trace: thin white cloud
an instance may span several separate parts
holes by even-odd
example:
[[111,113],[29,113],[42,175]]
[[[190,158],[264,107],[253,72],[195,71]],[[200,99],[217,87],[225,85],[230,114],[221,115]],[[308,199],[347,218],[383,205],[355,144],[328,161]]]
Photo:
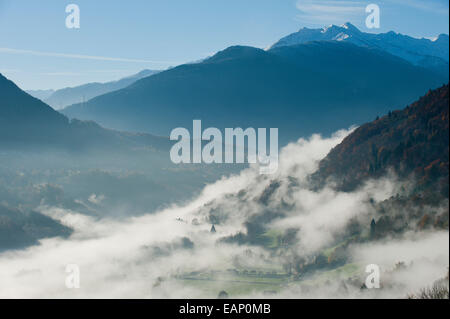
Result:
[[342,23],[353,19],[364,14],[365,10],[365,3],[360,1],[344,1],[322,0],[298,0],[296,6],[300,12],[297,17],[297,18],[304,22],[313,23]]
[[177,63],[173,61],[163,61],[153,60],[135,59],[121,58],[100,56],[96,56],[76,54],[72,54],[49,52],[45,52],[39,51],[18,49],[10,48],[6,48],[0,47],[0,53],[15,54],[21,54],[38,56],[57,57],[63,58],[82,59],[90,60],[111,61],[120,62],[143,63],[152,63],[165,64],[172,65]]

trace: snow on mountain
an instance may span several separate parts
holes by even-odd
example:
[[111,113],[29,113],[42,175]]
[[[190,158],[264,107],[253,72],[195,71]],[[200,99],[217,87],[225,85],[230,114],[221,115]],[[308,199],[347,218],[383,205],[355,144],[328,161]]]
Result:
[[375,34],[362,32],[356,27],[350,23],[346,23],[340,26],[332,25],[319,29],[302,28],[297,32],[284,37],[274,44],[271,48],[301,44],[306,42],[315,41],[345,41],[360,46],[375,48],[385,51],[393,55],[398,56],[416,65],[420,65],[426,67],[439,65],[440,66],[448,65],[449,57],[449,36],[445,34],[441,34],[434,40],[423,38],[419,39],[391,31],[386,33]]

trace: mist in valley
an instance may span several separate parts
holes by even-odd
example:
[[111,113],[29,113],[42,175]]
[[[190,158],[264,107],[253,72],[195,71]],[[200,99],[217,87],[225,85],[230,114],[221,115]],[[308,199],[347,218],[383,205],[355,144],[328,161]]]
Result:
[[[309,177],[318,169],[320,161],[351,132],[354,128],[339,131],[326,139],[316,134],[281,148],[279,168],[274,175],[260,175],[257,165],[239,171],[225,168],[186,166],[182,168],[166,164],[166,169],[152,169],[153,162],[142,158],[101,156],[78,158],[62,154],[25,156],[14,161],[14,165],[2,165],[0,193],[4,210],[18,209],[23,213],[32,211],[59,224],[54,235],[37,238],[33,245],[27,244],[3,251],[0,255],[0,298],[216,298],[221,291],[233,298],[251,297],[278,298],[404,298],[448,276],[448,230],[417,230],[414,214],[394,208],[385,210],[384,214],[408,216],[408,223],[399,231],[393,231],[382,237],[377,237],[371,221],[380,219],[380,207],[390,206],[390,199],[408,195],[415,183],[400,181],[393,172],[375,180],[370,180],[352,192],[341,192],[331,179],[324,187],[317,187]],[[365,267],[373,263],[380,267],[381,289],[367,289]],[[66,288],[66,266],[73,264],[80,268],[80,289]],[[432,207],[416,208],[437,215],[448,211],[448,200]],[[8,162],[10,154],[2,154],[2,163]],[[49,229],[49,225],[36,222],[43,229]],[[164,163],[164,154],[159,159]]]

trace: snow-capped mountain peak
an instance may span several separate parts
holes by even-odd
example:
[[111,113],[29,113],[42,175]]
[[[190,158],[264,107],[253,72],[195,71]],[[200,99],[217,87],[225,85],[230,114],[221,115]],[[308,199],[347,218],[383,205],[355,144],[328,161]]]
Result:
[[426,66],[431,64],[438,69],[448,69],[449,53],[449,36],[446,34],[439,35],[434,41],[426,38],[418,39],[392,31],[377,34],[362,32],[355,26],[349,22],[339,25],[330,25],[319,29],[302,28],[297,32],[291,34],[279,40],[271,48],[296,45],[313,41],[344,41],[352,43],[359,46],[375,48],[389,53],[402,58],[416,65]]

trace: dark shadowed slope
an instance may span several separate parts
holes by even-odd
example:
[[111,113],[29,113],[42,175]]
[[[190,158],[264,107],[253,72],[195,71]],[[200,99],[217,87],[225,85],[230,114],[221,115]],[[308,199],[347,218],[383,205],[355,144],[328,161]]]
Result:
[[44,100],[51,96],[55,91],[56,90],[50,89],[46,90],[26,90],[26,92],[36,98],[41,99],[39,100]]
[[0,75],[0,145],[4,148],[18,148],[25,146],[29,149],[33,147],[62,147],[69,150],[92,147],[113,149],[119,147],[127,148],[136,147],[152,147],[159,149],[167,150],[169,146],[169,140],[145,134],[136,134],[124,133],[105,129],[93,122],[69,121],[65,116],[54,110],[48,105],[24,92],[11,81]]
[[136,131],[144,131],[167,136],[174,127],[192,127],[192,119],[201,119],[204,125],[221,128],[232,127],[279,127],[281,143],[316,132],[330,133],[338,129],[370,120],[394,106],[398,107],[412,101],[429,89],[444,84],[444,79],[427,70],[414,66],[403,60],[383,52],[346,43],[330,42],[319,42],[296,47],[284,47],[266,51],[250,47],[231,47],[198,64],[183,65],[141,80],[126,88],[93,99],[87,103],[70,106],[62,112],[71,118],[90,119],[108,127]]
[[417,101],[402,110],[390,112],[386,115],[370,123],[365,124],[358,128],[331,151],[325,159],[321,161],[319,172],[314,176],[323,182],[331,176],[338,181],[338,186],[345,190],[352,190],[369,178],[376,178],[385,175],[388,169],[393,169],[401,177],[416,177],[418,184],[418,191],[433,193],[438,196],[448,197],[449,184],[449,85],[429,92]]

